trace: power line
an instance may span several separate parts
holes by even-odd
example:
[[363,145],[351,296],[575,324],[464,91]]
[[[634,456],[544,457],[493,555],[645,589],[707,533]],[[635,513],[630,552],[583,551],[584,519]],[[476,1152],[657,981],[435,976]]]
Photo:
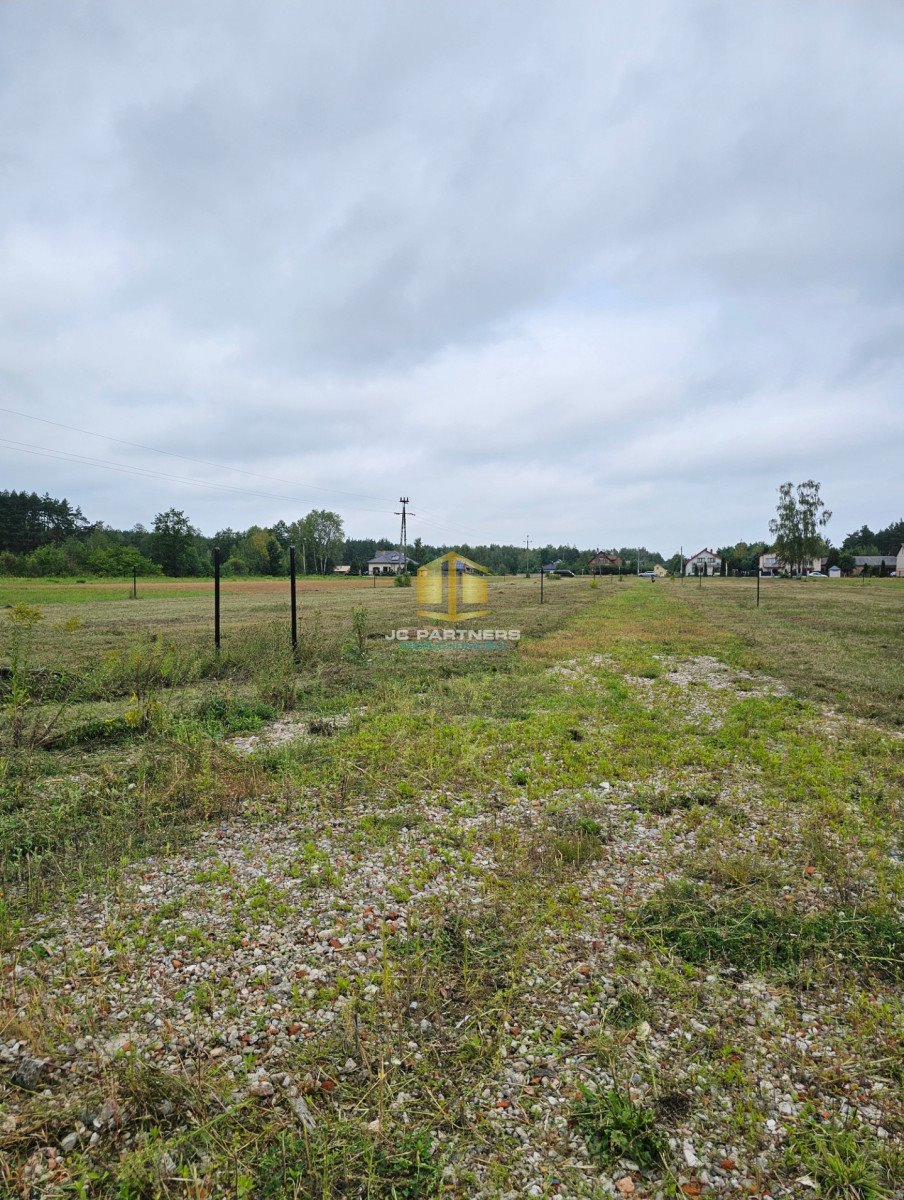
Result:
[[[389,498],[308,484],[211,461],[198,459],[144,444],[85,429],[0,405],[0,411],[27,419],[99,439],[196,464],[242,474],[252,478],[257,478],[336,495],[390,502]],[[453,521],[430,514],[423,514],[428,524],[443,526],[471,535],[473,531]],[[260,496],[270,496],[269,493],[251,492],[244,489],[233,488],[232,490]],[[200,486],[223,487],[227,485],[208,484],[203,481],[191,480]],[[375,512],[379,510],[353,507],[352,511]],[[86,460],[86,465],[100,463],[104,460]],[[175,479],[176,477],[163,474],[158,477]],[[128,466],[124,464],[119,469],[126,472]],[[296,497],[277,497],[272,498],[301,499]],[[138,472],[145,469],[133,468]]]
[[[20,442],[12,439],[0,438],[0,444],[18,452],[35,456],[70,462],[140,478],[163,479],[193,486],[282,501],[291,501],[303,504],[308,503],[304,498],[255,490],[188,477],[178,476],[168,473],[60,450],[31,443]],[[388,511],[356,506],[347,506],[351,511],[372,513],[385,516]],[[445,522],[427,520],[427,525],[441,525]]]
[[[177,476],[167,473],[53,449],[30,443],[18,442],[11,439],[0,439],[0,444],[23,453],[77,463],[125,474],[148,478],[164,479],[186,484],[271,499],[296,501],[302,504],[308,502],[301,498],[254,490],[187,477]],[[352,508],[352,511],[369,512],[386,515],[385,510]]]
[[88,436],[196,464],[239,473],[247,476],[333,494],[382,501],[392,503],[390,498],[323,487],[252,471],[217,462],[202,460],[174,452],[100,433],[6,407],[0,406],[0,411]]

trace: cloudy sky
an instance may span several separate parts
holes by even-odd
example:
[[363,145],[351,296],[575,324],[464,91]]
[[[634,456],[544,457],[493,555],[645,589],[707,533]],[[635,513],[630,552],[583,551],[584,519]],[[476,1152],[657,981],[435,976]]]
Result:
[[417,515],[408,532],[430,541],[571,541],[583,546],[642,543],[665,552],[764,536],[781,480],[820,479],[837,541],[864,521],[876,527],[904,515],[904,10],[899,0],[713,2],[426,0],[154,0],[146,3],[4,0],[0,7],[0,406],[0,435],[0,485],[69,496],[91,518],[126,527],[176,505],[207,533],[334,507],[355,536],[395,531],[397,497],[407,494]]

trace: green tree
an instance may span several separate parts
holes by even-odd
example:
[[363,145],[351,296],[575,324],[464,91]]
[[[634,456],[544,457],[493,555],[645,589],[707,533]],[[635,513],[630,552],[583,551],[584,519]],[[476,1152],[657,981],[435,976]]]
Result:
[[326,574],[329,564],[336,562],[343,548],[344,534],[343,522],[340,514],[327,510],[312,510],[309,514],[295,522],[288,528],[302,560],[302,572]]
[[166,575],[175,576],[196,574],[202,568],[196,542],[200,535],[198,530],[194,529],[183,511],[173,508],[154,517],[152,541],[152,559],[160,565]]
[[775,550],[779,558],[799,573],[803,573],[807,561],[824,552],[827,545],[819,530],[825,527],[832,515],[820,497],[820,484],[813,480],[807,480],[795,486],[789,481],[780,485],[776,517],[769,522],[769,529],[775,540]]
[[904,541],[904,518],[890,524],[876,533],[875,538],[878,548],[878,552],[885,555],[896,555]]
[[[841,545],[841,550],[849,550],[854,553],[862,553],[858,548],[862,546],[874,546],[876,541],[876,535],[865,523],[861,528],[847,535]],[[865,553],[873,552],[878,554],[878,550],[873,551],[866,551]]]

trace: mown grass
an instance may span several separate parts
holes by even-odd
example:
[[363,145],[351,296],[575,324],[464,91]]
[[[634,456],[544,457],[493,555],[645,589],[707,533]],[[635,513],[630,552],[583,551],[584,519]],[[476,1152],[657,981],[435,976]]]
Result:
[[834,909],[830,911],[804,915],[744,898],[701,893],[700,886],[689,880],[670,885],[638,911],[636,918],[637,928],[650,939],[662,944],[697,966],[715,961],[744,971],[789,970],[821,957],[895,982],[904,979],[904,925],[893,909],[869,908],[858,910]]
[[667,585],[708,624],[732,635],[743,647],[746,662],[785,680],[801,694],[868,718],[900,727],[904,719],[904,580],[761,580],[761,607],[755,608],[755,580],[714,580],[702,584],[675,582]]

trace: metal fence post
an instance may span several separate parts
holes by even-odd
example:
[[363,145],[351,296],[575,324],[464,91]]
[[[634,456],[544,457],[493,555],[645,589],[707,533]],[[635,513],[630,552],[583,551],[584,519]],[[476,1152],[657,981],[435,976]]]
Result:
[[290,546],[289,552],[290,562],[290,586],[291,608],[291,637],[293,656],[297,662],[298,652],[297,625],[296,571],[296,551],[294,546]]
[[221,644],[220,621],[220,549],[218,546],[214,548],[214,627],[215,649],[219,655]]

